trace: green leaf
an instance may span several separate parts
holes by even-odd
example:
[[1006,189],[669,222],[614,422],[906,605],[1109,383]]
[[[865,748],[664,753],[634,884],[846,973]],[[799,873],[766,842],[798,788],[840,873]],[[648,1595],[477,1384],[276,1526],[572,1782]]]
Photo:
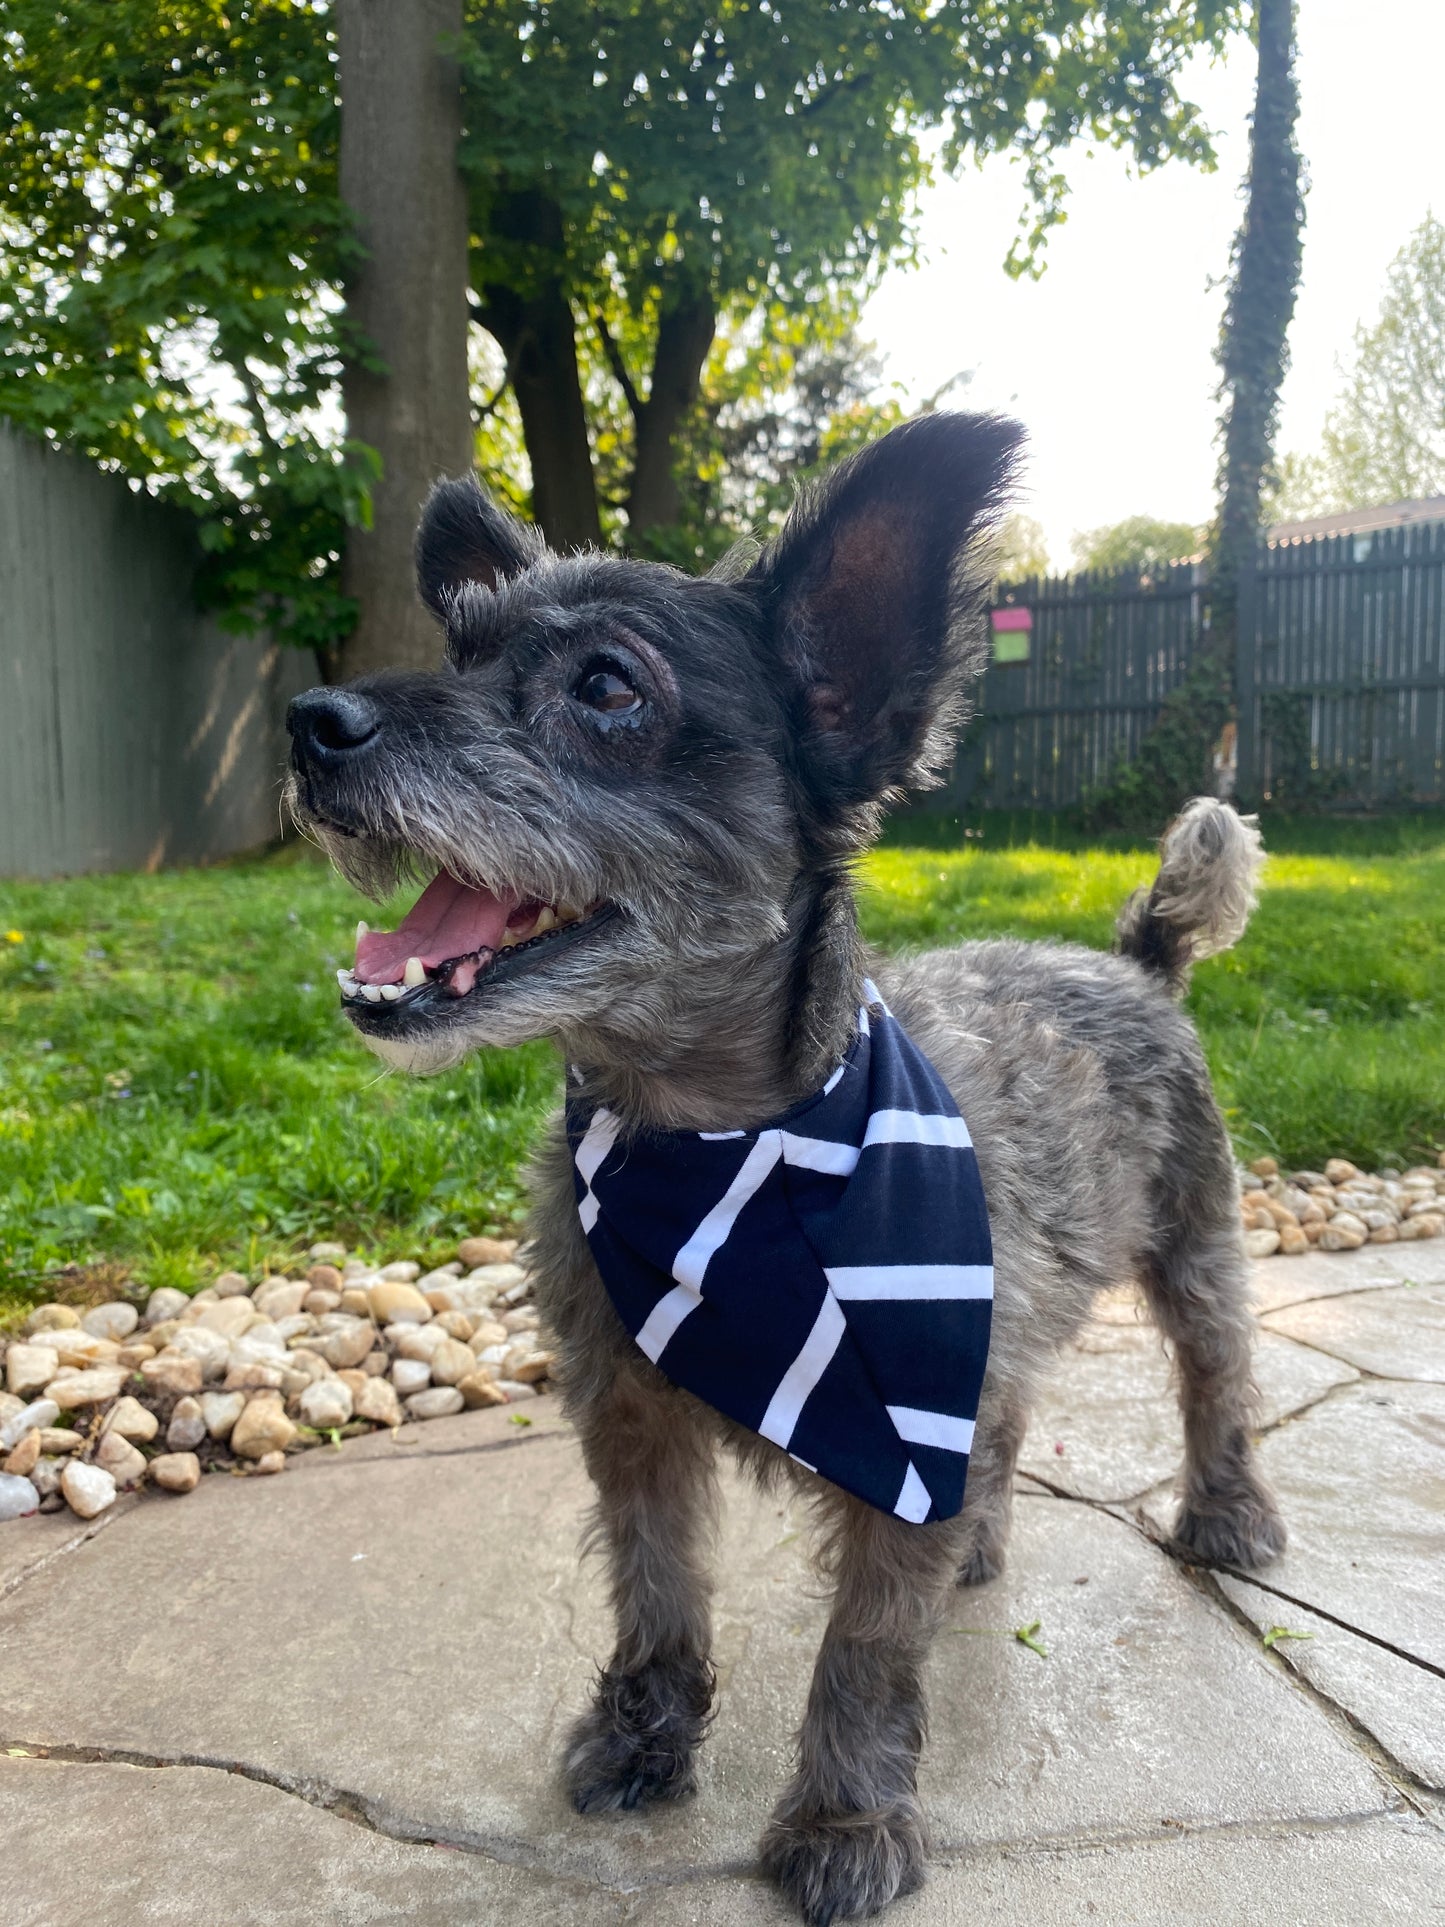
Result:
[[1293,1630],[1281,1625],[1273,1625],[1262,1635],[1261,1644],[1268,1651],[1284,1640],[1310,1640],[1316,1636],[1312,1631],[1301,1631]]

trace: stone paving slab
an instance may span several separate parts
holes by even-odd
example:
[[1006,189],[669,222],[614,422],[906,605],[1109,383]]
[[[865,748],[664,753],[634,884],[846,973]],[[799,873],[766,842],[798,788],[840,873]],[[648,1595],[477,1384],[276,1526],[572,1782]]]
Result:
[[213,1769],[180,1767],[158,1770],[119,1764],[0,1759],[0,1917],[8,1927],[53,1927],[81,1921],[116,1927],[361,1927],[406,1921],[416,1927],[454,1927],[524,1919],[535,1927],[621,1922],[623,1903],[593,1889],[478,1856],[392,1840],[266,1785]]
[[1445,1283],[1445,1238],[1426,1241],[1381,1246],[1369,1245],[1349,1253],[1312,1252],[1296,1257],[1271,1257],[1251,1265],[1251,1299],[1259,1311],[1269,1311],[1303,1301],[1412,1282],[1419,1284]]
[[[1342,1927],[1438,1927],[1445,1915],[1441,1876],[1445,1835],[1410,1815],[1286,1835],[1219,1833],[1138,1844],[1103,1845],[1056,1854],[1008,1853],[934,1865],[924,1890],[892,1906],[884,1918],[898,1927],[1075,1927],[1088,1920],[1106,1927]],[[649,1893],[626,1918],[636,1927],[796,1927],[797,1918],[773,1891],[756,1883],[728,1882]]]
[[[1183,1452],[1182,1427],[1168,1359],[1156,1328],[1148,1324],[1095,1321],[1091,1322],[1037,1402],[1020,1459],[1021,1468],[1065,1490],[1095,1501],[1126,1502],[1177,1472]],[[1352,1366],[1288,1341],[1284,1334],[1262,1334],[1254,1358],[1262,1425],[1273,1425],[1358,1375]]]
[[1335,1704],[1345,1708],[1386,1750],[1423,1784],[1445,1793],[1445,1677],[1298,1604],[1281,1600],[1276,1594],[1228,1575],[1219,1575],[1220,1587],[1263,1634],[1280,1625],[1311,1637],[1279,1640],[1276,1649],[1283,1660]]
[[[287,1785],[345,1790],[386,1830],[498,1849],[559,1875],[617,1883],[639,1874],[752,1865],[757,1835],[782,1781],[825,1611],[803,1563],[800,1518],[732,1480],[719,1572],[720,1713],[705,1755],[702,1796],[689,1807],[596,1824],[569,1812],[554,1775],[562,1735],[607,1647],[598,1573],[576,1565],[576,1535],[589,1493],[575,1442],[560,1437],[490,1455],[459,1452],[280,1480],[206,1481],[188,1500],[183,1533],[173,1507],[147,1506],[22,1585],[0,1608],[0,1690],[9,1740],[250,1766]],[[1032,1497],[1019,1503],[1012,1575],[958,1599],[931,1661],[933,1732],[922,1784],[942,1844],[1063,1838],[1083,1829],[1156,1831],[1160,1824],[1331,1819],[1381,1808],[1382,1783],[1287,1678],[1130,1526],[1068,1501]],[[1012,1627],[1043,1618],[1047,1661],[1015,1642]],[[117,1639],[99,1601],[145,1601]],[[36,1650],[67,1655],[64,1668],[28,1663]]]
[[1445,1284],[1420,1286],[1398,1286],[1303,1303],[1267,1314],[1262,1322],[1268,1330],[1291,1337],[1357,1369],[1395,1380],[1416,1380],[1445,1385]]

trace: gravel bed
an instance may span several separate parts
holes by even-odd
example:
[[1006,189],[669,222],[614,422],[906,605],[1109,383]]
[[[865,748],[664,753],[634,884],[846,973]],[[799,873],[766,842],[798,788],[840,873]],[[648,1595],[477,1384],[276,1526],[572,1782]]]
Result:
[[1239,1174],[1246,1249],[1253,1259],[1273,1255],[1300,1256],[1314,1249],[1335,1252],[1357,1249],[1367,1244],[1387,1244],[1433,1238],[1445,1234],[1445,1152],[1436,1166],[1419,1165],[1403,1172],[1391,1169],[1367,1175],[1346,1159],[1331,1159],[1322,1172],[1299,1170],[1285,1177],[1274,1158],[1262,1157]]
[[113,1505],[119,1493],[144,1484],[175,1495],[191,1492],[207,1471],[262,1475],[283,1471],[290,1455],[366,1431],[532,1399],[546,1392],[553,1358],[540,1339],[528,1275],[515,1261],[515,1241],[477,1238],[462,1242],[456,1260],[426,1273],[412,1260],[371,1267],[332,1242],[312,1246],[305,1275],[270,1274],[255,1282],[229,1271],[194,1296],[163,1286],[140,1301],[125,1295],[83,1311],[55,1302],[35,1307],[20,1334],[0,1342],[0,1520],[66,1507],[87,1520]]

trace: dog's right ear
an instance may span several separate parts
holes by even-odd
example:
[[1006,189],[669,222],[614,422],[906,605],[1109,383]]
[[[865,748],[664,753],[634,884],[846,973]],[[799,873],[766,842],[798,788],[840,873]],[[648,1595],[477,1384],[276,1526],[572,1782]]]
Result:
[[425,503],[414,547],[419,594],[430,610],[445,623],[461,588],[472,583],[491,591],[541,558],[546,549],[540,534],[501,510],[473,476],[438,482]]

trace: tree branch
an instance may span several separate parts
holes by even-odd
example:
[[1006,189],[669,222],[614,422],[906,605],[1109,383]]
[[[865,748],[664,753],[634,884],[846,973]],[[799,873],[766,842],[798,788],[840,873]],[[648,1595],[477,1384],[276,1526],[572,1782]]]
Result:
[[646,407],[629,374],[619,345],[611,333],[603,316],[599,310],[594,316],[594,321],[612,373],[623,393],[635,423],[641,419]]

